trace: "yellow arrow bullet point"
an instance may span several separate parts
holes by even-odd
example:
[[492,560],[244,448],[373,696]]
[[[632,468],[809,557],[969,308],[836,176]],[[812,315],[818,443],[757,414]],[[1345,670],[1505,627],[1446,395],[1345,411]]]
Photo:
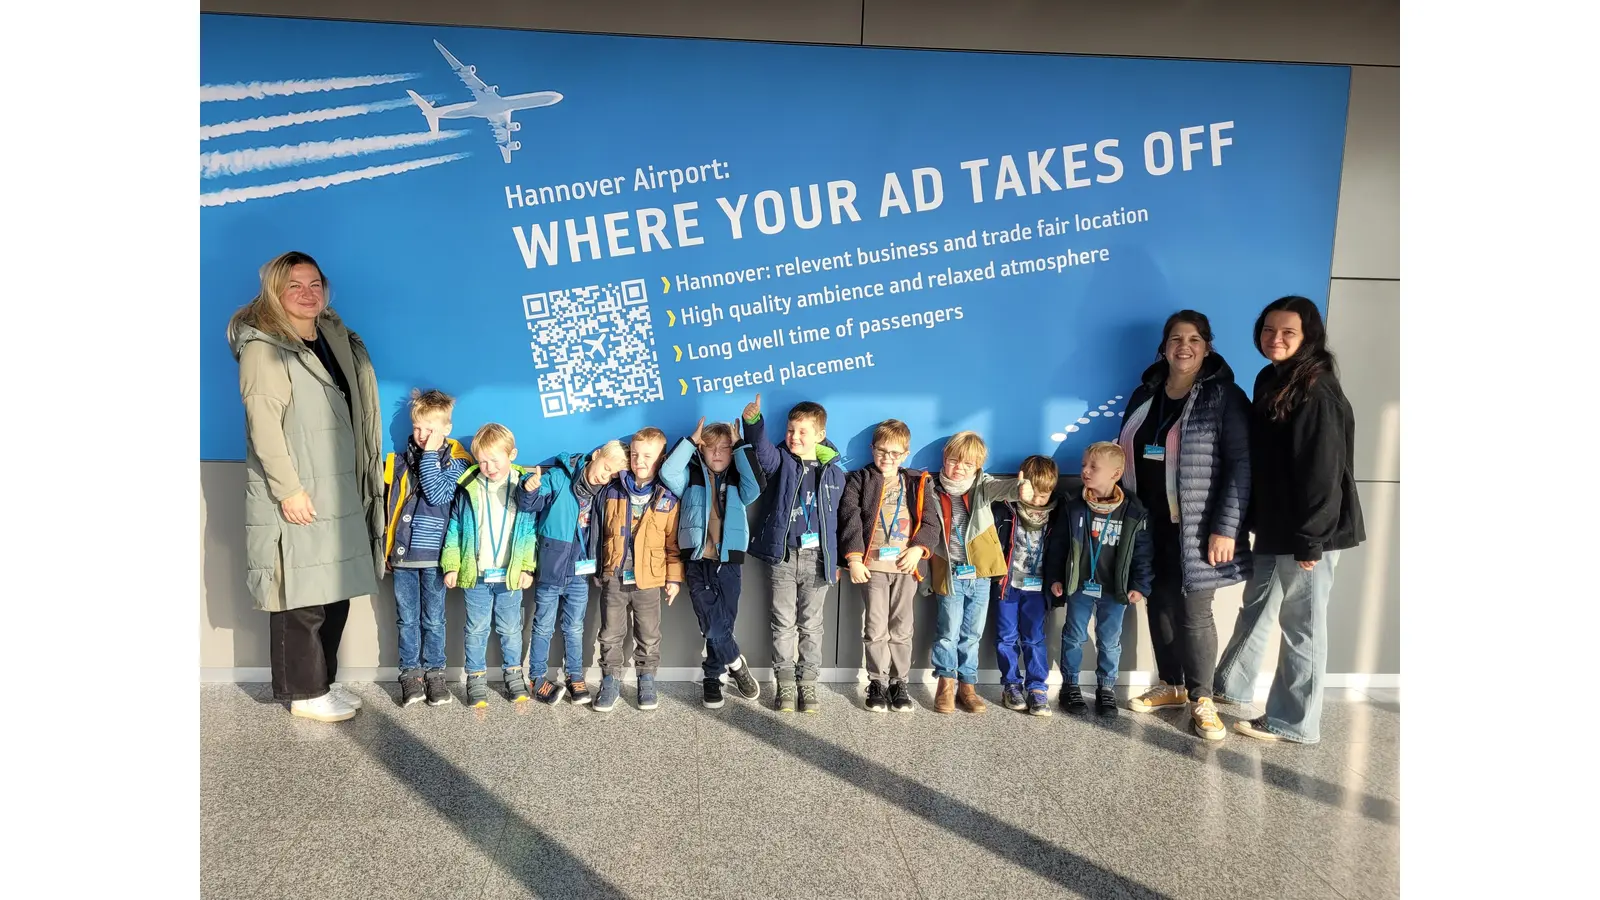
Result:
[[688,386],[685,380],[680,378],[679,380],[681,388],[680,395],[687,395]]
[[673,312],[670,308],[668,311],[669,321],[669,327],[673,327],[675,324],[675,317]]
[[675,361],[681,361],[682,357],[682,350],[678,345],[674,345],[674,348],[676,356]]
[[663,294],[670,293],[671,288],[669,280],[666,276],[660,276],[663,283]]

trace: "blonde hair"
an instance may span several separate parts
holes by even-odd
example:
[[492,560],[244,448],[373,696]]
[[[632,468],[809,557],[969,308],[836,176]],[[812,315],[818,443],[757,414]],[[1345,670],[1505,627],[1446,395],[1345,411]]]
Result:
[[331,310],[331,287],[321,268],[310,255],[297,251],[291,251],[280,255],[262,266],[259,273],[260,281],[260,292],[248,303],[235,311],[228,324],[227,335],[230,345],[234,342],[243,327],[252,327],[272,337],[291,342],[297,342],[301,340],[283,309],[281,297],[290,279],[291,270],[296,266],[306,264],[316,269],[323,286],[324,296],[323,314]]
[[659,442],[664,448],[667,441],[666,435],[661,429],[651,426],[646,426],[635,433],[630,440],[630,445],[644,441],[650,441]]
[[961,431],[950,438],[944,447],[943,458],[948,460],[953,458],[960,462],[970,462],[981,467],[987,460],[987,447],[982,438],[974,431]]
[[595,450],[592,455],[592,459],[620,459],[626,461],[627,457],[627,451],[619,440],[612,439]]
[[892,418],[883,421],[876,426],[873,433],[871,443],[875,447],[884,441],[897,441],[905,446],[909,451],[911,434],[908,426],[902,421]]
[[508,428],[500,424],[491,422],[480,427],[472,439],[472,452],[475,457],[485,451],[500,449],[508,452],[515,451],[516,447],[514,436]]
[[1091,457],[1099,457],[1109,462],[1114,461],[1117,468],[1122,471],[1125,467],[1126,461],[1124,450],[1118,443],[1107,441],[1101,441],[1090,444],[1085,450],[1083,456],[1083,461],[1087,462]]
[[454,399],[441,391],[431,390],[424,392],[414,387],[411,392],[411,406],[410,411],[413,422],[436,416],[441,416],[448,420],[453,412]]
[[726,422],[714,422],[702,427],[699,445],[701,451],[715,443],[727,442],[730,447],[736,442],[735,432],[732,425]]
[[1031,455],[1024,460],[1019,469],[1019,477],[1031,484],[1037,497],[1041,498],[1040,502],[1054,491],[1059,477],[1058,467],[1052,459],[1039,455]]

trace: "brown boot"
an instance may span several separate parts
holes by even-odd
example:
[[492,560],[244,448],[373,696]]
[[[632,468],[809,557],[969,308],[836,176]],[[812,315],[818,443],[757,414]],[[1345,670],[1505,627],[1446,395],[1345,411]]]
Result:
[[955,699],[958,706],[965,711],[972,713],[982,713],[986,711],[987,706],[977,693],[973,684],[962,683],[957,690]]
[[955,706],[956,680],[952,678],[940,677],[937,682],[934,711],[943,714],[949,714],[954,712]]

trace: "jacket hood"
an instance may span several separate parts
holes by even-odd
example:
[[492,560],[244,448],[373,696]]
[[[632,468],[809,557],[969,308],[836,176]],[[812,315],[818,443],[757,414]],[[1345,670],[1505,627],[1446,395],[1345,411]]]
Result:
[[[1204,359],[1196,384],[1211,382],[1226,383],[1235,383],[1235,374],[1221,353],[1213,351]],[[1146,369],[1141,377],[1141,384],[1153,391],[1164,384],[1169,370],[1169,363],[1164,359],[1160,359]]]
[[[291,343],[281,338],[267,333],[253,326],[241,324],[234,335],[231,344],[231,349],[236,362],[239,358],[245,346],[254,341],[263,341],[290,352],[298,352],[306,348],[301,342]],[[338,315],[330,309],[325,309],[319,316],[317,324],[319,328],[335,332],[344,332],[348,330]]]
[[830,440],[826,438],[816,446],[817,460],[820,465],[826,466],[841,458],[841,455],[838,449]]

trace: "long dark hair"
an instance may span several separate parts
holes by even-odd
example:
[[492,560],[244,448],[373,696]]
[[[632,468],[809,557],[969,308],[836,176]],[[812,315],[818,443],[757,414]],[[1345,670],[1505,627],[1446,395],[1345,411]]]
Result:
[[1202,313],[1189,309],[1183,309],[1169,316],[1163,328],[1161,341],[1157,349],[1157,361],[1165,360],[1164,351],[1166,341],[1177,324],[1191,324],[1205,342],[1208,354],[1214,352],[1212,331],[1207,317]]
[[1261,333],[1269,314],[1275,312],[1291,312],[1297,314],[1301,320],[1302,342],[1297,351],[1280,366],[1276,389],[1258,401],[1270,420],[1282,422],[1296,408],[1306,400],[1312,387],[1323,374],[1336,374],[1336,357],[1327,347],[1327,336],[1322,317],[1315,304],[1305,297],[1290,295],[1276,300],[1266,306],[1256,320],[1253,339],[1258,351],[1265,355],[1260,346]]

